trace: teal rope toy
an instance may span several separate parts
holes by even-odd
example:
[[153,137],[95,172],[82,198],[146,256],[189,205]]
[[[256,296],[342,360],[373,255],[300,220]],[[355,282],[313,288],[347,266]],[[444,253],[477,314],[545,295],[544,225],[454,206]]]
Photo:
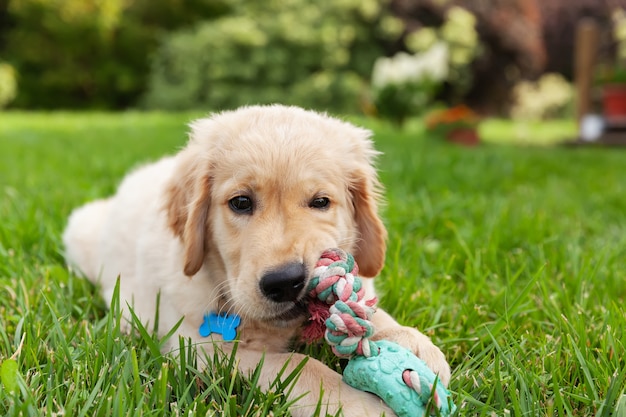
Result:
[[309,308],[311,315],[310,324],[304,329],[303,336],[304,340],[314,340],[323,336],[338,357],[350,359],[343,373],[343,380],[352,387],[378,395],[399,417],[411,417],[437,414],[444,417],[451,415],[457,409],[451,400],[451,395],[424,361],[420,359],[407,349],[390,341],[374,341],[370,339],[375,330],[371,318],[375,311],[376,300],[364,300],[365,291],[358,276],[358,268],[352,256],[340,249],[329,249],[323,253],[316,265],[313,278],[308,287],[310,297]]

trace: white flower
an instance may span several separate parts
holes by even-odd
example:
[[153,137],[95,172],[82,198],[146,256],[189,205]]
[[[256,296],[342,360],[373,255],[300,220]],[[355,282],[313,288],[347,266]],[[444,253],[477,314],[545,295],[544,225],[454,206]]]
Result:
[[381,57],[375,61],[374,66],[372,72],[372,85],[375,87],[381,88],[386,85],[391,84],[392,72],[391,65],[391,58]]
[[425,75],[429,76],[431,80],[438,81],[443,81],[448,77],[449,65],[449,52],[447,44],[444,42],[438,42],[422,55],[422,58],[427,64]]
[[443,42],[439,42],[423,53],[411,55],[405,52],[400,52],[390,58],[386,58],[382,57],[376,60],[372,73],[372,83],[375,88],[382,88],[388,85],[400,85],[410,83],[419,83],[427,80],[438,82],[445,80],[448,75],[448,50],[447,45]]

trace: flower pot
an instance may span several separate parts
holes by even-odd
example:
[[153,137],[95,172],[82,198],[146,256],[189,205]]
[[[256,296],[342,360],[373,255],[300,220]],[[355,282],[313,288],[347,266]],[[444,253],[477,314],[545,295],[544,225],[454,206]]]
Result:
[[617,122],[626,122],[626,84],[616,84],[612,85],[605,85],[603,89],[603,97],[602,95],[604,117],[608,123]]
[[479,136],[476,128],[470,127],[459,127],[451,130],[446,133],[446,139],[447,141],[467,146],[474,146],[479,144],[480,142]]

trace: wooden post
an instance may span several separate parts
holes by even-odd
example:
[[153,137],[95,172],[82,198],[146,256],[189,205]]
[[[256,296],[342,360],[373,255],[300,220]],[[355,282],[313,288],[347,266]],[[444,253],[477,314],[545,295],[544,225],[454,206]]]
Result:
[[576,107],[576,114],[578,123],[580,123],[582,117],[590,112],[591,104],[591,94],[595,63],[597,57],[597,53],[599,36],[599,29],[597,24],[592,18],[585,18],[578,23],[576,32],[575,47],[575,66],[574,70],[575,76],[575,83],[577,96]]

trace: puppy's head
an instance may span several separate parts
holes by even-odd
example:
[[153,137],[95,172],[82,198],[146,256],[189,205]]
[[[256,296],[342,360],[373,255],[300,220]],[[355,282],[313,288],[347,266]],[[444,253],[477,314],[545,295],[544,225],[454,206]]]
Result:
[[181,240],[184,248],[184,273],[189,276],[195,275],[204,265],[211,279],[224,288],[223,295],[230,305],[224,307],[244,316],[283,326],[302,316],[306,285],[318,258],[325,248],[339,247],[354,254],[362,276],[372,277],[378,274],[384,263],[386,231],[377,213],[380,186],[373,162],[376,155],[368,131],[327,116],[293,107],[275,106],[256,106],[219,114],[193,123],[189,144],[178,156],[178,168],[168,190],[168,218],[171,229]]

